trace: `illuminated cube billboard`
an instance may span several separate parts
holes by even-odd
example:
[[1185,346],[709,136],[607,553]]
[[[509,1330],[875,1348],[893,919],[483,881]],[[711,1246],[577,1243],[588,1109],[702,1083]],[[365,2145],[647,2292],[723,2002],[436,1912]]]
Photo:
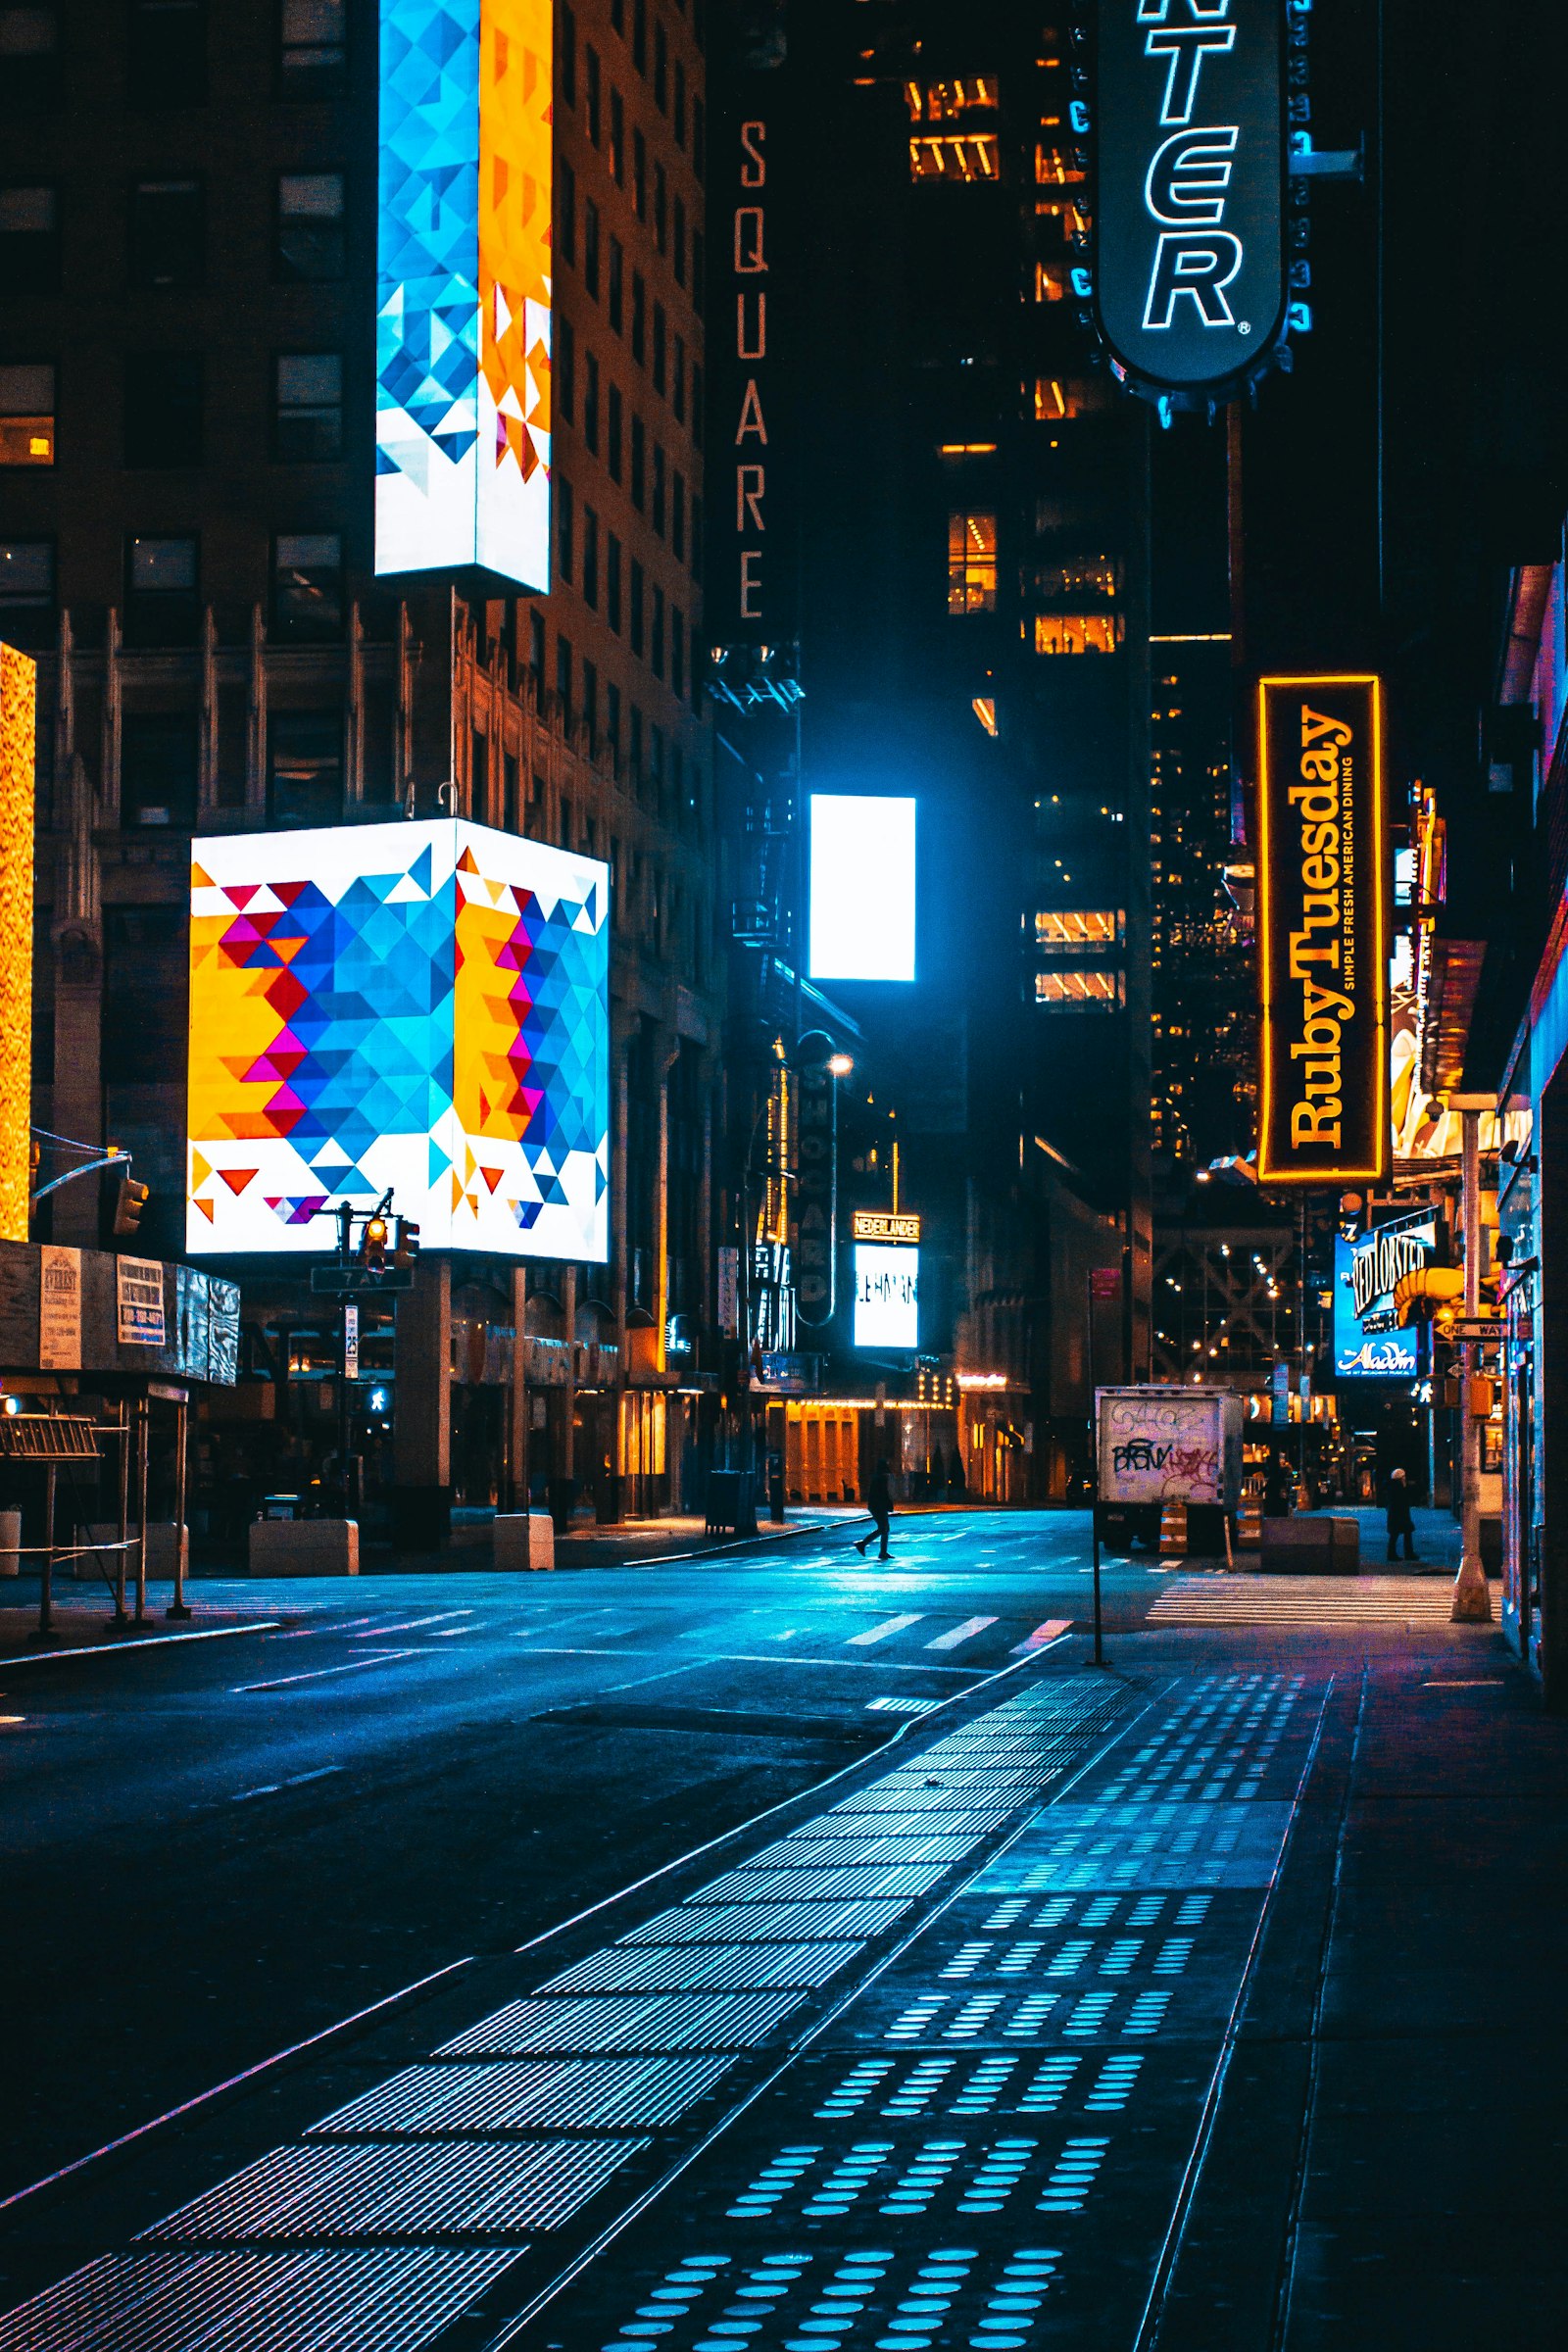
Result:
[[192,844],[187,1241],[192,1252],[329,1251],[336,1234],[317,1212],[335,1200],[368,1207],[391,1187],[396,1212],[418,1221],[424,1247],[604,1262],[609,1250],[609,874],[605,864],[458,819],[198,839]]
[[915,1350],[918,1344],[918,1283],[919,1250],[913,1247],[859,1243],[855,1245],[855,1298],[853,1343],[856,1348],[887,1348]]
[[529,588],[549,586],[553,0],[380,0],[377,275],[375,567],[380,574],[474,564]]
[[909,982],[915,978],[915,801],[911,798],[833,794],[810,795],[809,884],[809,973],[813,979]]

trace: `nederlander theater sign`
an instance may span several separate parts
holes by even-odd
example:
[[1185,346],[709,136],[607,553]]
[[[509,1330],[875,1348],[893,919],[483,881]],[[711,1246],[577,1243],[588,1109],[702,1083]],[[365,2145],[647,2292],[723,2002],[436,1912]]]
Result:
[[1390,1150],[1386,863],[1381,684],[1372,676],[1265,677],[1258,686],[1258,864],[1260,979],[1262,1004],[1259,1182],[1332,1185],[1384,1177]]

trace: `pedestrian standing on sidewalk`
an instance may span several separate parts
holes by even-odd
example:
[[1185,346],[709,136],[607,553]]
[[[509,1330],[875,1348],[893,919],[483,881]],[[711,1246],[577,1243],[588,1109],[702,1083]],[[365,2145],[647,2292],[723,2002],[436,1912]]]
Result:
[[873,1529],[855,1546],[862,1558],[874,1534],[880,1541],[879,1559],[886,1561],[890,1556],[889,1544],[891,1502],[888,1466],[885,1458],[879,1458],[872,1471],[867,1485],[866,1503],[873,1521]]
[[1402,1537],[1405,1544],[1405,1559],[1414,1561],[1418,1556],[1414,1549],[1414,1522],[1405,1471],[1396,1466],[1391,1473],[1386,1503],[1388,1541],[1387,1558],[1391,1563],[1396,1559],[1398,1540]]
[[1288,1466],[1279,1455],[1271,1455],[1266,1469],[1264,1481],[1263,1515],[1270,1518],[1292,1516],[1295,1491],[1295,1481]]

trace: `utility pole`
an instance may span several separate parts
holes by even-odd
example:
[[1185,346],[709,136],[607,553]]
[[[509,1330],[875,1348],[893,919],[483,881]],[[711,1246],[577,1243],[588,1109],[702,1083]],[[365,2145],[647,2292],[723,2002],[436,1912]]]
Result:
[[1493,1609],[1479,1543],[1481,1451],[1481,1424],[1471,1409],[1479,1349],[1471,1334],[1480,1313],[1481,1219],[1480,1120],[1483,1110],[1495,1110],[1493,1097],[1449,1096],[1447,1107],[1460,1111],[1462,1126],[1462,1221],[1464,1259],[1463,1309],[1466,1333],[1461,1349],[1459,1463],[1461,1482],[1462,1554],[1453,1590],[1450,1622],[1491,1622]]

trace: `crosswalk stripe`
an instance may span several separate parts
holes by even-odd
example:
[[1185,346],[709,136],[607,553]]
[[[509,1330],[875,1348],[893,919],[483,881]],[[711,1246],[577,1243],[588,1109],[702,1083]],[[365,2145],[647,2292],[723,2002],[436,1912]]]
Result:
[[967,1619],[923,1645],[929,1650],[952,1650],[998,1621],[995,1616],[978,1616]]
[[921,1613],[905,1613],[893,1616],[868,1629],[849,1638],[848,1645],[866,1646],[878,1642],[906,1628],[919,1622]]
[[1008,1653],[1013,1656],[1023,1655],[1048,1644],[1069,1630],[1072,1620],[1046,1620]]
[[1425,1622],[1447,1622],[1452,1598],[1446,1580],[1382,1579],[1348,1587],[1340,1580],[1295,1580],[1284,1590],[1274,1579],[1227,1577],[1223,1580],[1176,1579],[1159,1593],[1150,1609],[1150,1621],[1222,1624],[1244,1622],[1299,1625],[1405,1623],[1413,1618]]

